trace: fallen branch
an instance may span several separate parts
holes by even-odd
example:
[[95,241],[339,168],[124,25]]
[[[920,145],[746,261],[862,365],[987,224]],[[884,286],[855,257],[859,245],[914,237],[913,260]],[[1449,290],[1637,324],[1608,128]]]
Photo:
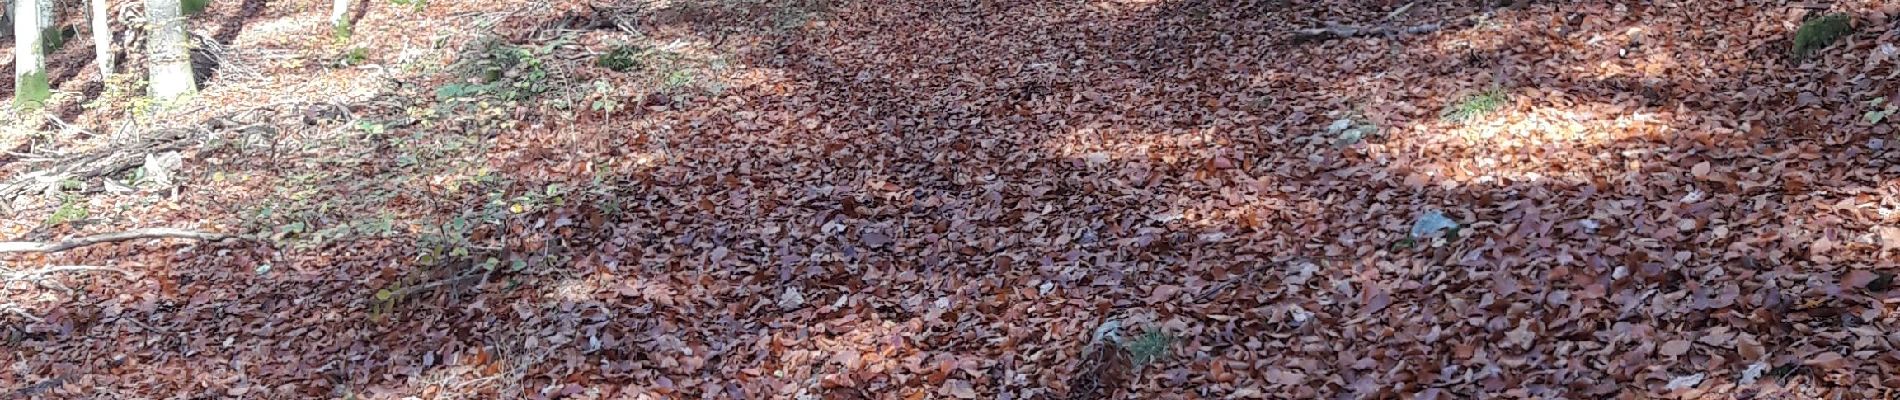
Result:
[[61,182],[71,179],[84,180],[116,174],[144,164],[146,155],[178,150],[186,146],[193,135],[189,131],[173,130],[160,133],[153,139],[124,144],[73,156],[54,162],[51,167],[19,175],[0,183],[0,205],[7,205],[17,196],[57,189]]
[[207,241],[219,241],[229,239],[250,239],[244,236],[190,231],[168,228],[150,228],[80,237],[56,242],[0,242],[0,253],[50,253],[99,244],[139,239],[165,238],[188,239]]
[[1301,29],[1294,31],[1296,38],[1310,41],[1334,39],[1342,39],[1367,36],[1414,35],[1434,32],[1442,29],[1444,25],[1435,23],[1406,27],[1389,27],[1385,26],[1371,27],[1365,27],[1342,25],[1330,25],[1320,28]]
[[[1487,14],[1479,14],[1470,16],[1447,23],[1430,23],[1411,26],[1399,27],[1382,25],[1378,26],[1361,26],[1330,24],[1319,28],[1298,29],[1293,31],[1293,39],[1300,42],[1375,36],[1393,37],[1403,35],[1414,35],[1430,33],[1449,28],[1454,28],[1468,26],[1488,16]],[[1389,15],[1388,19],[1395,17],[1409,10],[1409,7],[1404,7]]]

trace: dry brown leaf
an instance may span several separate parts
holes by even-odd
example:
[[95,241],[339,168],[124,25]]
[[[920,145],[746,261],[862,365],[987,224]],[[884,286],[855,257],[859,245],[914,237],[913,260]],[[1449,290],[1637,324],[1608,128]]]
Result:
[[976,399],[978,395],[970,382],[959,379],[952,379],[945,382],[942,389],[944,393],[950,396],[961,399]]
[[1669,341],[1664,343],[1658,347],[1658,351],[1662,355],[1670,357],[1677,357],[1685,354],[1691,349],[1692,345],[1691,341],[1678,339]]

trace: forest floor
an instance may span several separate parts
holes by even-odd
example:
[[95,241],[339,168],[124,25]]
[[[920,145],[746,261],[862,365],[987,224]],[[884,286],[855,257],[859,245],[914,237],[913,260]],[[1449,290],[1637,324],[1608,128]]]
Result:
[[[0,175],[11,181],[74,156],[109,151],[152,156],[126,172],[65,179],[7,200],[0,239],[42,241],[156,226],[247,236],[224,241],[138,240],[0,260],[0,398],[568,398],[849,399],[1552,398],[1892,398],[1900,387],[1900,291],[1900,141],[1891,115],[1900,105],[1900,5],[1876,0],[1842,0],[1817,8],[1751,1],[1416,3],[1189,0],[955,0],[363,1],[348,36],[328,26],[326,1],[220,1],[190,23],[219,68],[187,104],[156,105],[137,96],[136,77],[101,83],[84,34],[52,56],[57,122],[9,111],[7,136]],[[1796,28],[1823,12],[1850,15],[1854,32],[1806,57],[1793,57]],[[1421,29],[1346,38],[1308,38],[1297,31],[1331,25]],[[141,145],[162,131],[170,148]],[[48,266],[102,267],[32,273]]]

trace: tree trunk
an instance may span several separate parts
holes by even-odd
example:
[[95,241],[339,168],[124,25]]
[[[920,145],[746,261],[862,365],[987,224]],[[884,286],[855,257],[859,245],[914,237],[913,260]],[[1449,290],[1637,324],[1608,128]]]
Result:
[[41,25],[44,19],[40,15],[42,10],[40,1],[32,0],[16,0],[13,5],[16,66],[15,77],[15,104],[24,107],[35,107],[41,105],[50,95],[50,84],[45,70],[42,33],[45,28]]
[[348,24],[348,18],[349,4],[351,0],[333,0],[331,16],[331,20],[333,27],[340,29],[346,28]]
[[197,89],[194,80],[188,47],[188,40],[180,0],[146,0],[148,18],[152,27],[151,36],[147,39],[150,67],[149,89],[153,98],[160,100],[172,100],[184,95],[195,93]]
[[40,21],[40,26],[42,30],[56,28],[57,22],[57,10],[54,6],[53,0],[37,0],[38,8],[39,13],[37,15]]
[[90,22],[92,39],[95,45],[95,62],[99,68],[101,75],[102,82],[111,76],[114,71],[114,62],[111,50],[112,36],[109,25],[110,16],[106,0],[90,0]]
[[4,35],[10,37],[14,28],[12,21],[15,13],[14,8],[14,1],[10,0],[4,0],[4,10],[0,10],[0,35]]

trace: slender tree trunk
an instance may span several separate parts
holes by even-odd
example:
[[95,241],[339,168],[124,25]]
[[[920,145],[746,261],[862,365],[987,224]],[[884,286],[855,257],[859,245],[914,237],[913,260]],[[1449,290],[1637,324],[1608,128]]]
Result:
[[95,51],[96,63],[101,74],[102,81],[110,77],[114,70],[114,62],[111,50],[112,36],[109,25],[110,16],[106,0],[90,0],[90,22],[92,39],[95,45]]
[[21,106],[39,106],[50,96],[50,86],[45,69],[44,60],[42,31],[41,2],[34,0],[15,0],[13,14],[15,21],[13,28],[15,40],[15,95],[15,104]]
[[15,16],[14,5],[14,0],[4,0],[4,10],[0,10],[0,35],[11,36],[14,26],[12,22]]
[[194,94],[196,90],[188,48],[188,40],[180,0],[146,0],[147,13],[152,32],[147,40],[150,66],[149,90],[153,98],[161,100],[171,100],[187,94]]
[[[38,6],[38,11],[37,16],[42,30],[52,29],[56,27],[57,21],[56,9],[54,7],[53,0],[33,0]],[[41,40],[45,40],[44,33]]]
[[331,20],[333,27],[341,29],[346,28],[349,22],[348,20],[349,4],[352,0],[333,0],[331,15]]

